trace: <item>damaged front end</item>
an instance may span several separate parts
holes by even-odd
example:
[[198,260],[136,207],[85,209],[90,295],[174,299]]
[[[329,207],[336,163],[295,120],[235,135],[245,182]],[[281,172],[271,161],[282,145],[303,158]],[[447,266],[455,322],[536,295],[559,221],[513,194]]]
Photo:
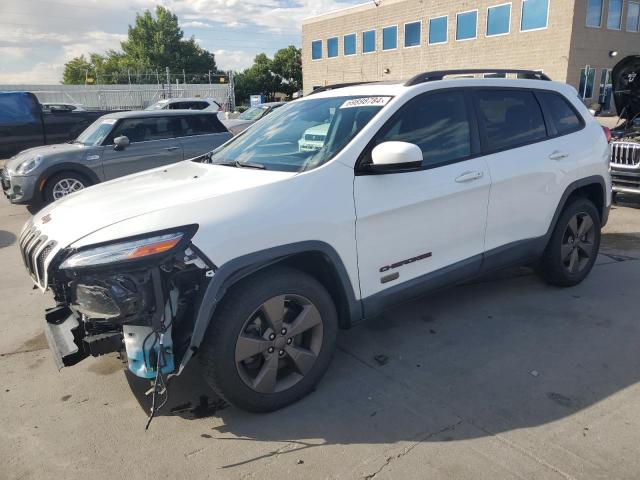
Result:
[[[190,242],[198,226],[189,226],[77,249],[63,249],[57,253],[47,268],[47,287],[52,290],[57,306],[47,311],[45,332],[58,367],[70,366],[89,356],[98,356],[117,351],[133,374],[148,380],[173,373],[189,348],[196,315],[206,286],[215,272],[215,266]],[[23,257],[31,254],[23,251]]]

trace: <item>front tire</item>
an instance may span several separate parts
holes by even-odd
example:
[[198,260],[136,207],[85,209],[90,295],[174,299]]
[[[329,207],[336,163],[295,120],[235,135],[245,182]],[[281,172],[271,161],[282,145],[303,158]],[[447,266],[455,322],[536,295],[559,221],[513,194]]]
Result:
[[269,412],[285,407],[310,393],[323,376],[334,353],[338,326],[336,309],[328,292],[317,280],[295,269],[277,267],[260,272],[235,284],[225,296],[215,313],[201,346],[199,357],[206,382],[226,401],[244,410],[255,412]]
[[54,175],[46,181],[44,192],[44,200],[46,204],[51,203],[70,194],[83,189],[91,185],[91,183],[86,176],[76,172],[61,172],[61,173]]
[[542,259],[540,272],[543,279],[551,285],[565,287],[576,285],[583,281],[592,269],[598,254],[601,237],[600,215],[592,202],[585,198],[575,198],[564,209],[557,222]]

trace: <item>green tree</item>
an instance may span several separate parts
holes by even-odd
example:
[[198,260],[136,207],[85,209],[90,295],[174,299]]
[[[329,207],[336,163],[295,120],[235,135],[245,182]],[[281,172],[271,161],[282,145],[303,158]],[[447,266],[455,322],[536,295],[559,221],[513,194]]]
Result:
[[87,70],[93,74],[97,82],[104,83],[126,83],[130,80],[149,80],[148,75],[155,77],[156,71],[163,79],[165,68],[169,67],[172,73],[181,75],[184,69],[186,76],[188,82],[201,82],[208,78],[208,72],[217,73],[214,55],[203,49],[196,43],[194,38],[184,39],[184,34],[179,26],[177,16],[164,7],[158,6],[155,11],[155,17],[148,9],[142,14],[137,14],[134,24],[129,26],[127,39],[121,43],[122,51],[109,50],[102,55],[94,53],[90,54],[88,60],[83,56],[74,58],[66,64],[63,76],[63,83],[84,83]]
[[89,73],[89,72],[93,72],[93,67],[90,62],[86,59],[84,55],[73,58],[72,60],[65,64],[65,68],[63,74],[63,84],[84,84]]
[[302,89],[302,73],[301,50],[292,45],[288,47],[278,50],[274,56],[272,63],[272,71],[281,78],[282,82],[280,90],[290,96],[294,93]]

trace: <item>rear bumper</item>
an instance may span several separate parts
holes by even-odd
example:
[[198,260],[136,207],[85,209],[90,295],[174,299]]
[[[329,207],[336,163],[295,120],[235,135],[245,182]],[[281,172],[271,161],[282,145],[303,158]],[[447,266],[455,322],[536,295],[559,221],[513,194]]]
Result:
[[30,203],[34,197],[36,189],[37,177],[33,176],[10,176],[4,168],[0,173],[0,181],[3,192],[5,196],[11,203],[20,204]]

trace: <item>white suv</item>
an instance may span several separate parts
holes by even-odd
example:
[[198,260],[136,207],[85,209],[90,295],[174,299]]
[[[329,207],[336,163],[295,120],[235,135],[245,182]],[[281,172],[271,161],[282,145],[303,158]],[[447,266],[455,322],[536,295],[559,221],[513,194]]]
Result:
[[[609,146],[602,129],[580,101],[574,89],[532,72],[515,71],[520,78],[455,78],[475,71],[424,73],[403,84],[376,83],[328,88],[282,107],[207,156],[100,184],[56,201],[28,222],[19,239],[24,261],[38,287],[52,290],[59,306],[46,312],[46,334],[58,366],[71,365],[86,356],[120,351],[134,374],[155,380],[156,394],[163,395],[165,377],[180,373],[193,356],[201,362],[206,380],[228,402],[250,411],[271,411],[292,403],[311,391],[325,372],[335,348],[337,330],[379,314],[384,308],[506,265],[537,263],[544,279],[558,287],[581,283],[593,266],[610,206]],[[308,129],[324,124],[332,118],[321,149],[301,151],[297,142]]]

